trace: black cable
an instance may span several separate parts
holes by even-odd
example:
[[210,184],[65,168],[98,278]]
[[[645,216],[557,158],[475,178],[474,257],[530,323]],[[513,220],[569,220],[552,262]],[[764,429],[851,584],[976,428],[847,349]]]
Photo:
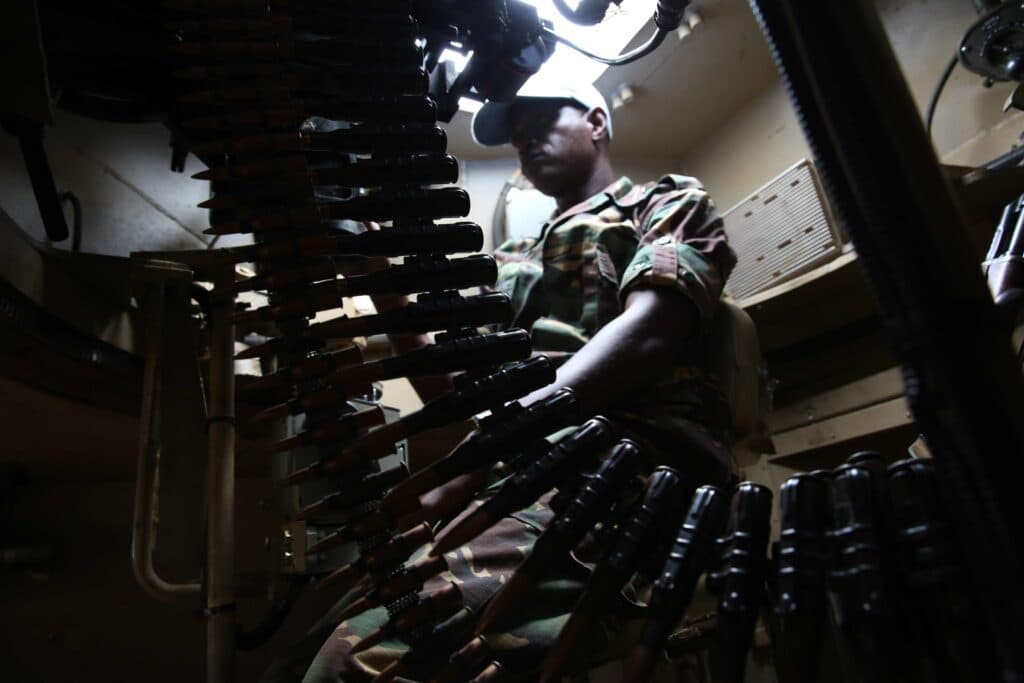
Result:
[[932,124],[937,104],[940,96],[952,72],[959,61],[958,57],[955,53],[953,57],[946,67],[932,96],[926,111],[926,128],[930,138],[931,135]]
[[651,53],[662,43],[669,32],[664,29],[657,29],[648,41],[643,45],[630,52],[611,58],[603,57],[590,52],[547,28],[542,29],[545,36],[563,44],[591,59],[600,63],[613,66],[623,65],[637,60]]
[[985,170],[996,170],[1019,166],[1024,166],[1024,147],[1017,147],[981,165]]

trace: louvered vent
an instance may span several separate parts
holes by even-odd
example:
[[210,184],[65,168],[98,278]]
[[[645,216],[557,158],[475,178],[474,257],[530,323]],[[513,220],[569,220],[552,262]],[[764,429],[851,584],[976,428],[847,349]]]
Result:
[[726,232],[739,261],[726,286],[727,294],[739,301],[786,281],[838,256],[841,252],[842,242],[834,225],[812,163],[805,158],[724,214]]

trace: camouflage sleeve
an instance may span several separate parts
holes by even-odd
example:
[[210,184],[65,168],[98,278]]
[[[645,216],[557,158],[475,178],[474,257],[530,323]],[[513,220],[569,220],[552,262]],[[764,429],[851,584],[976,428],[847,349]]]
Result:
[[[542,314],[533,319],[530,331],[535,349],[542,351],[559,365],[586,344],[599,329],[619,315],[622,311],[618,295],[619,283],[637,248],[637,235],[631,224],[626,221],[595,226],[585,239],[574,245],[582,261],[579,280],[570,285],[560,287],[551,292],[536,309]],[[581,310],[575,315],[566,313],[577,300],[581,303]],[[535,263],[539,278],[543,278],[543,267]],[[531,297],[526,306],[541,301],[540,297]],[[534,288],[543,292],[543,286]]]
[[537,241],[532,239],[509,240],[494,250],[494,257],[498,265],[498,276],[494,288],[485,287],[481,289],[502,292],[509,296],[513,304],[514,318],[508,327],[522,327],[529,329],[533,322],[546,307],[541,265],[532,261],[526,253]]
[[648,201],[639,205],[635,218],[640,240],[639,247],[626,270],[619,287],[619,295],[623,302],[631,290],[639,286],[674,286],[694,303],[702,326],[710,320],[728,276],[736,262],[735,254],[728,245],[722,219],[709,195],[697,179],[681,176],[666,176],[655,187]]

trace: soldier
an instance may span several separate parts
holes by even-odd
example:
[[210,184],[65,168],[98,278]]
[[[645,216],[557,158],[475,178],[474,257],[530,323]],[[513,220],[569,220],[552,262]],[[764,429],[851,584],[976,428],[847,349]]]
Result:
[[[638,185],[615,175],[607,152],[612,136],[611,116],[603,98],[594,86],[569,86],[531,81],[511,104],[487,103],[473,119],[473,133],[479,144],[494,145],[510,141],[517,150],[524,176],[557,202],[556,215],[541,228],[538,237],[508,242],[498,247],[499,272],[498,287],[511,295],[518,308],[513,325],[530,330],[535,351],[563,360],[556,383],[528,398],[526,404],[568,385],[576,390],[584,415],[604,412],[659,460],[706,482],[720,481],[731,460],[723,442],[728,426],[728,407],[703,368],[706,336],[726,280],[736,262],[715,206],[696,178],[668,174],[657,182]],[[714,455],[708,462],[673,462],[680,444],[700,442],[700,452]]]
[[[639,443],[649,472],[656,465],[669,465],[681,473],[689,486],[727,484],[734,472],[729,452],[729,408],[706,367],[710,327],[724,284],[736,261],[714,204],[695,178],[670,174],[642,186],[615,175],[608,152],[612,134],[611,111],[596,88],[532,80],[511,103],[486,103],[473,119],[473,136],[482,145],[514,145],[525,177],[557,202],[556,214],[542,226],[537,236],[500,245],[498,288],[510,294],[516,306],[515,326],[530,330],[535,350],[560,362],[556,382],[523,399],[524,405],[543,399],[563,386],[575,389],[584,418],[601,412],[611,420],[619,434]],[[449,571],[428,583],[426,592],[454,581],[469,608],[479,609],[517,566],[553,515],[544,500],[506,518],[477,539],[446,555]],[[536,670],[571,610],[589,575],[583,563],[567,562],[553,570],[543,585],[543,599],[527,600],[512,624],[487,639],[503,665],[523,675]],[[380,607],[340,624],[321,649],[305,677],[308,682],[369,680],[407,647],[396,639],[352,656],[352,645],[388,618]],[[462,477],[422,498],[430,507],[468,486],[479,487],[486,471]],[[609,636],[588,644],[585,667],[621,656]]]

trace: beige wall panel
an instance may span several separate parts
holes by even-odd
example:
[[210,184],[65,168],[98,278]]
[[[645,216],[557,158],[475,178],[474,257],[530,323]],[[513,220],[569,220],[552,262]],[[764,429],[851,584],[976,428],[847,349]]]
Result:
[[[201,233],[209,225],[207,211],[196,206],[209,197],[209,183],[190,178],[205,167],[193,156],[188,157],[184,174],[170,171],[169,131],[160,124],[122,124],[97,121],[59,112],[54,125],[44,130],[44,140],[58,192],[72,191],[82,203],[84,220],[82,246],[84,252],[124,256],[135,250],[202,249],[211,239]],[[0,206],[24,230],[39,241],[45,238],[40,217],[16,139],[3,133],[0,137]],[[225,236],[218,241],[218,246],[251,242],[245,236]],[[69,239],[57,244],[61,248],[71,248]],[[65,207],[70,229],[71,212]]]
[[[703,180],[721,208],[731,206],[800,159],[811,155],[781,82],[776,80],[682,156],[683,167]],[[1004,83],[985,89],[979,76],[957,66],[938,103],[934,126],[935,146],[946,162],[962,164],[979,164],[1008,151],[1024,127],[1021,113],[1004,114],[1001,106],[1013,87]],[[894,49],[922,116],[943,69],[957,47],[964,32],[976,18],[970,4],[962,0],[880,0],[879,7]]]

